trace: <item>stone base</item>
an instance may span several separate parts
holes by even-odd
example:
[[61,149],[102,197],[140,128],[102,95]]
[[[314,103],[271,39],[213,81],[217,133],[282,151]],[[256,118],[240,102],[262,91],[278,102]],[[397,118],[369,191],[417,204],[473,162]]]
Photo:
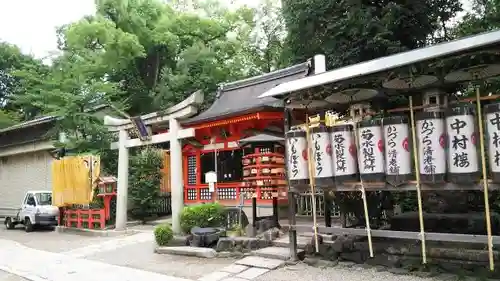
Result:
[[[500,276],[500,270],[489,271],[489,266],[488,251],[484,249],[484,245],[478,245],[475,247],[471,244],[438,242],[428,241],[426,251],[428,264],[422,265],[421,248],[419,241],[411,242],[395,239],[373,238],[373,246],[374,258],[369,257],[369,247],[366,237],[346,236],[338,237],[332,241],[322,241],[319,245],[319,253],[315,252],[313,240],[309,242],[306,247],[307,261],[314,261],[321,260],[331,261],[328,263],[320,263],[324,266],[330,265],[333,266],[339,261],[355,264],[364,264],[376,267],[382,267],[392,272],[405,272],[401,274],[414,274],[419,276],[434,272],[434,273],[445,272],[467,276],[477,276],[479,271],[481,276],[499,278]],[[500,251],[493,251],[494,261],[500,260]],[[318,262],[311,262],[315,264]]]
[[270,246],[271,243],[272,242],[264,239],[255,238],[243,237],[224,237],[220,238],[217,244],[216,249],[217,252],[240,252],[244,253],[249,252],[253,250],[264,248]]
[[87,236],[98,237],[113,237],[125,235],[131,235],[139,233],[139,231],[129,229],[122,231],[117,231],[113,229],[102,230],[90,229],[77,228],[61,226],[57,226],[56,229],[57,232],[62,233],[74,234]]
[[[288,248],[274,247],[269,247],[261,249],[252,252],[252,255],[261,257],[286,261],[291,259],[290,251]],[[303,260],[305,256],[305,251],[303,250],[297,250],[297,255],[299,260]]]
[[[485,213],[462,213],[453,214],[447,213],[424,213],[424,223],[426,232],[447,233],[478,234],[482,235],[486,234]],[[418,212],[407,212],[402,214],[393,216],[390,220],[391,230],[404,231],[420,231]],[[493,233],[498,233],[500,230],[500,215],[495,213],[491,213],[491,225]]]
[[172,240],[170,242],[169,240],[168,246],[189,246],[190,237],[188,236],[174,236]]
[[217,255],[216,251],[210,248],[205,248],[185,246],[179,246],[177,247],[159,247],[155,248],[155,253],[160,254],[180,255],[185,256],[193,256],[203,258],[215,258]]

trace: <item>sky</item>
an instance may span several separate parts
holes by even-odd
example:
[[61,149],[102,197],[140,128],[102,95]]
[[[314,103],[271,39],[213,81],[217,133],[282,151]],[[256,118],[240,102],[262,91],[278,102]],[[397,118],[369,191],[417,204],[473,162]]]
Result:
[[[0,0],[0,41],[5,41],[19,46],[24,53],[31,54],[40,59],[44,59],[57,50],[56,28],[61,25],[76,21],[86,15],[95,13],[94,4],[94,0]],[[257,1],[253,0],[236,0],[242,4],[248,4],[254,6]],[[470,7],[469,0],[462,0],[466,9]]]

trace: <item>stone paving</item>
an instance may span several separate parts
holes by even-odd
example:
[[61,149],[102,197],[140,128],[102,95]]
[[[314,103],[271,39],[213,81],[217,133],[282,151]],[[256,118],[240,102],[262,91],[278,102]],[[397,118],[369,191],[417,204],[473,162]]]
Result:
[[198,278],[198,281],[229,281],[250,280],[254,279],[271,271],[285,264],[285,261],[281,260],[272,259],[253,256],[249,256],[237,261],[234,263],[217,271],[211,273]]
[[55,231],[47,230],[38,230],[33,232],[27,233],[21,228],[17,228],[12,230],[8,230],[2,225],[0,225],[0,239],[5,239],[17,242],[30,248],[53,252],[63,252],[72,250],[99,243],[116,239],[116,237],[94,237],[77,235],[73,234],[59,233]]
[[27,281],[29,280],[24,278],[10,273],[0,270],[0,281]]
[[138,280],[161,281],[190,281],[187,279],[174,277],[147,271],[113,265],[109,264],[70,256],[62,254],[32,249],[15,242],[7,240],[0,240],[0,270],[7,271],[34,281],[48,280],[53,281],[65,281],[69,280],[80,281],[100,281],[104,280],[111,281],[134,281]]
[[317,268],[301,264],[286,267],[283,260],[249,257],[242,259],[222,258],[212,259],[155,254],[152,227],[138,227],[142,233],[119,237],[91,237],[45,231],[26,233],[21,230],[0,230],[0,281],[65,281],[70,280],[101,281],[126,280],[175,281],[283,281],[296,280],[375,281],[418,281],[445,280],[441,278],[423,278],[414,276],[396,275],[386,272],[379,272],[375,269],[367,269],[355,266],[347,267],[340,265],[333,267]]
[[283,281],[300,280],[307,281],[311,280],[318,281],[480,281],[484,281],[484,279],[470,277],[460,278],[460,277],[448,274],[442,274],[438,276],[425,278],[411,275],[398,275],[385,271],[380,271],[375,268],[366,268],[360,265],[352,265],[354,264],[344,265],[340,264],[332,267],[314,267],[301,263],[295,265],[282,267],[260,276],[252,281]]
[[143,242],[125,246],[110,251],[100,252],[85,257],[88,259],[98,261],[121,266],[125,266],[164,274],[172,276],[181,277],[195,280],[202,276],[221,269],[235,262],[235,258],[218,258],[212,259],[182,256],[159,254],[154,254],[155,243],[147,242]]

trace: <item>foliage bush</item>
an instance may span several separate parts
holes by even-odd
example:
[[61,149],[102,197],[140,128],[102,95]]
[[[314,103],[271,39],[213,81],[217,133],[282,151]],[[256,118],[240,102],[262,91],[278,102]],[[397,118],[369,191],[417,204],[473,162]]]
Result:
[[162,178],[163,158],[162,150],[152,147],[147,147],[140,150],[131,158],[130,167],[129,188],[129,192],[133,207],[132,213],[135,217],[144,221],[152,212],[158,208],[160,196],[160,186]]
[[181,213],[180,218],[181,227],[184,233],[189,233],[192,228],[196,226],[199,227],[222,227],[225,220],[225,210],[223,206],[218,203],[209,203],[207,204],[203,204],[190,206],[186,206]]
[[170,225],[166,224],[161,224],[156,227],[154,231],[155,240],[158,246],[166,246],[173,238],[173,232]]

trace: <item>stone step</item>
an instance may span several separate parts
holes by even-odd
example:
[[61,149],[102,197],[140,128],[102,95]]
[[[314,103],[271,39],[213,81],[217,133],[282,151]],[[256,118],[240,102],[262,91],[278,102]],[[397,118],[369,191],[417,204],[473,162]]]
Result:
[[[305,237],[309,238],[309,242],[314,236],[314,232],[302,232],[304,233],[299,233],[299,236],[297,237]],[[333,238],[334,236],[330,234],[318,234],[319,237],[320,235],[323,239],[323,241],[333,241]]]
[[197,247],[183,246],[175,246],[173,247],[159,247],[155,248],[155,253],[160,254],[180,255],[185,256],[194,256],[204,258],[215,258],[217,253],[214,249],[210,248]]
[[[287,235],[284,236],[279,238],[273,241],[272,244],[273,246],[280,247],[288,248],[290,243],[289,242],[289,236]],[[297,239],[297,245],[299,249],[304,249],[311,240],[311,238],[298,236]]]
[[272,270],[277,268],[285,264],[284,260],[268,258],[257,256],[248,256],[244,258],[235,262],[235,264],[244,266],[251,267],[263,268]]
[[[311,233],[309,237],[309,233],[305,235],[304,236],[303,235],[297,236],[297,247],[300,249],[305,249],[308,244],[313,243],[313,234]],[[272,244],[273,246],[280,247],[288,248],[290,244],[288,235],[279,238],[273,241]],[[323,243],[326,244],[332,243],[334,242],[333,237],[328,235],[324,235],[323,238]]]
[[[268,248],[264,248],[253,251],[251,253],[252,256],[262,257],[263,258],[279,260],[286,261],[290,259],[290,252],[288,248],[280,247],[266,247]],[[299,259],[303,259],[305,254],[304,250],[300,249],[298,249],[297,254],[299,258]]]

